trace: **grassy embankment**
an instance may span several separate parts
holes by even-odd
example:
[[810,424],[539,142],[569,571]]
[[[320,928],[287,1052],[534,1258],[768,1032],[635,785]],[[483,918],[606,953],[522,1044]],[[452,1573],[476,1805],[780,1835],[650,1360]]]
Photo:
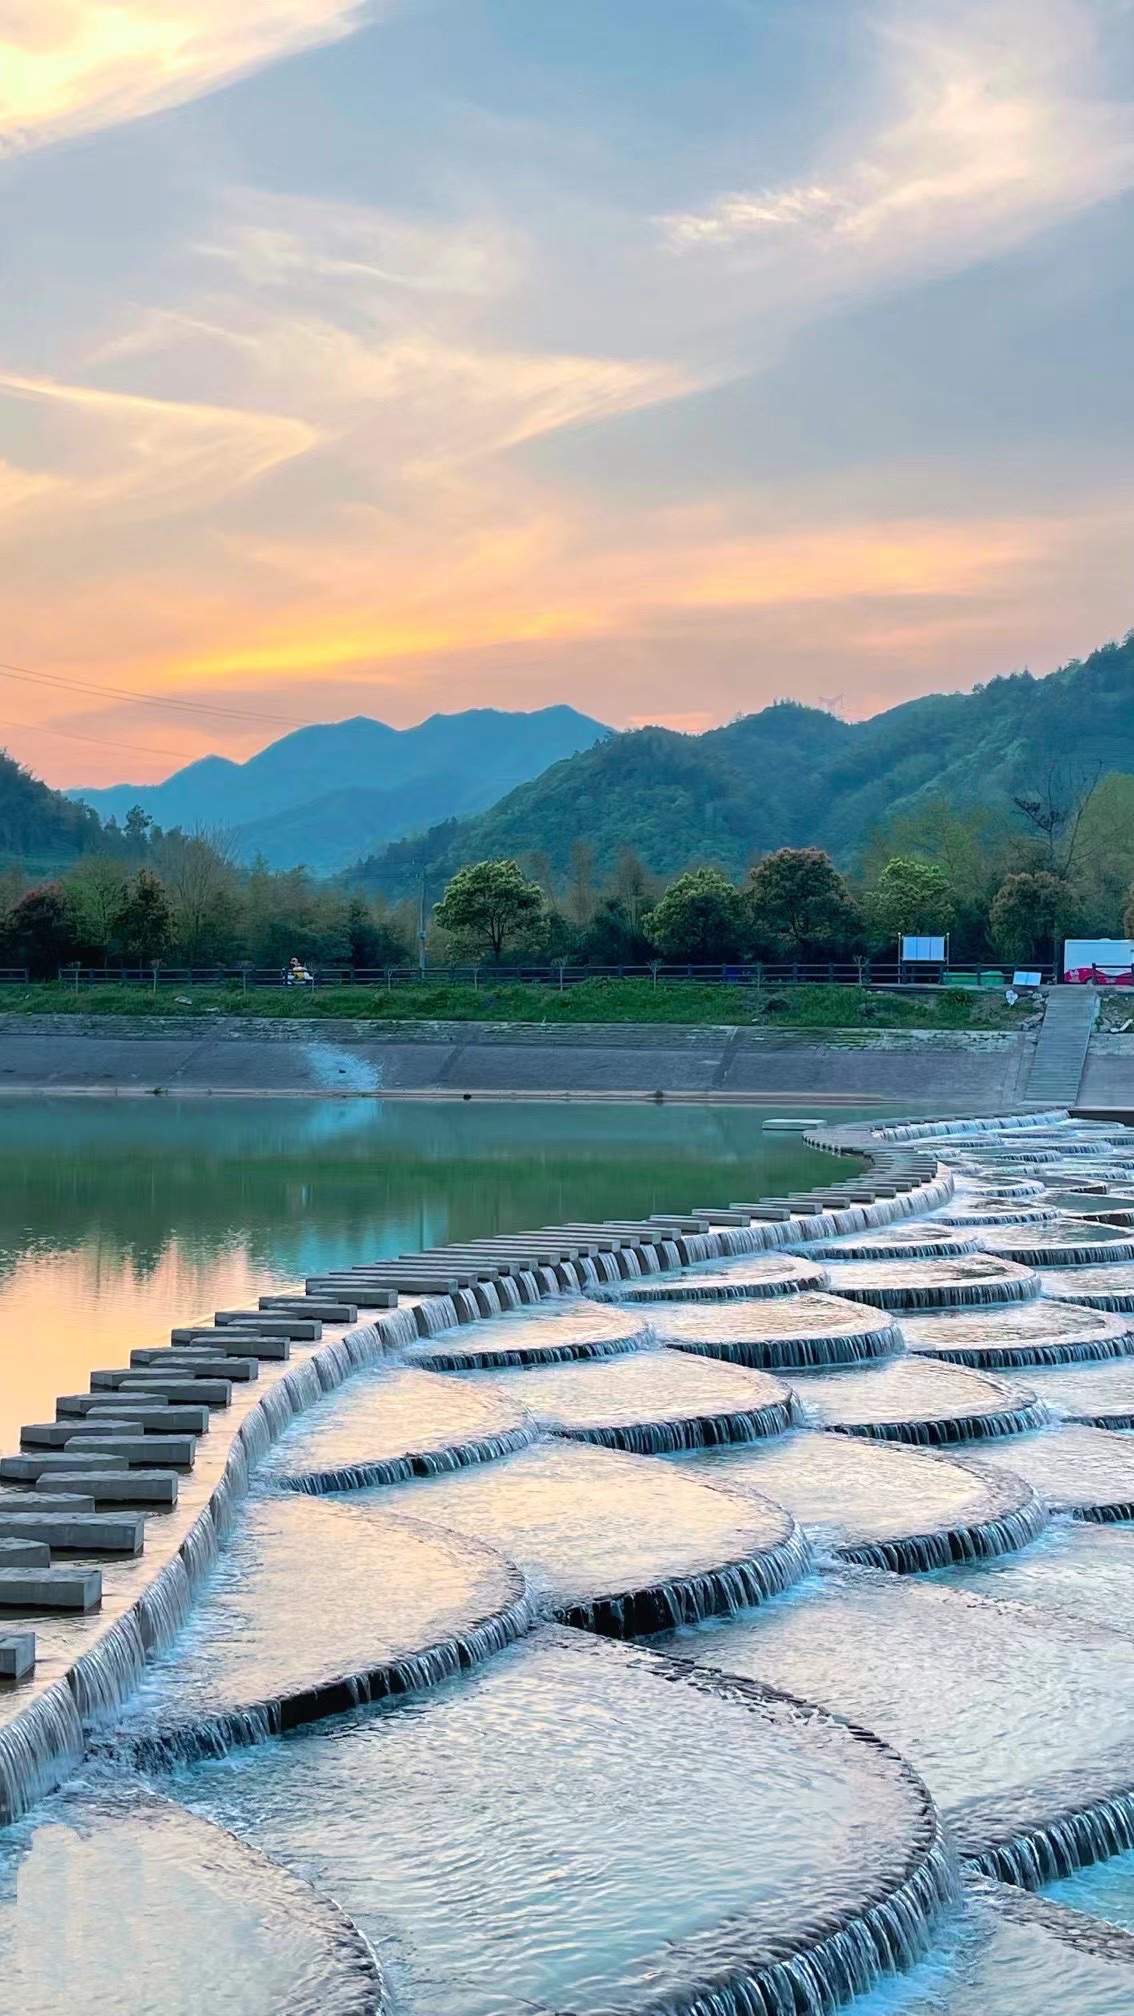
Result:
[[494,983],[484,975],[480,985],[399,986],[389,991],[359,986],[309,990],[255,989],[244,992],[240,986],[179,988],[105,984],[76,990],[64,982],[0,989],[0,1012],[122,1016],[224,1016],[293,1019],[484,1021],[523,1023],[654,1023],[688,1025],[732,1025],[813,1029],[997,1029],[1017,1027],[1035,1010],[1023,1002],[1010,1009],[999,991],[981,992],[947,988],[918,994],[874,992],[849,986],[813,984],[764,989],[741,986],[598,979],[564,988]]

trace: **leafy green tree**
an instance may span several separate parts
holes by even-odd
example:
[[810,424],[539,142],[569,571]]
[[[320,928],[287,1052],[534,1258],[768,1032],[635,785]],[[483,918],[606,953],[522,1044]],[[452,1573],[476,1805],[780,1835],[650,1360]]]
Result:
[[124,890],[115,922],[116,936],[129,965],[142,966],[161,959],[172,941],[174,928],[173,910],[162,883],[152,871],[142,867]]
[[201,833],[187,834],[173,828],[151,844],[151,859],[169,898],[173,915],[173,950],[190,966],[224,962],[231,956],[237,942],[239,878],[229,858],[223,837]]
[[107,964],[118,942],[119,918],[126,892],[127,880],[122,864],[103,853],[83,856],[67,877],[66,889],[80,956],[92,963]]
[[954,911],[952,893],[943,870],[934,864],[906,857],[896,857],[886,864],[869,899],[869,915],[880,936],[891,943],[902,934],[927,933],[943,934],[952,922]]
[[33,980],[54,979],[60,966],[74,959],[77,944],[71,908],[65,890],[57,883],[47,883],[31,889],[16,902],[9,914],[4,935],[9,954],[15,964],[27,967]]
[[654,944],[635,920],[623,899],[616,895],[608,895],[599,902],[583,936],[581,951],[587,963],[612,966],[645,964],[654,954]]
[[491,860],[469,865],[458,872],[448,884],[441,902],[434,907],[435,921],[454,943],[477,953],[486,952],[498,963],[506,946],[516,946],[537,927],[543,910],[543,896],[538,884],[528,880],[515,860]]
[[379,969],[407,964],[411,957],[410,948],[388,918],[378,916],[362,896],[355,896],[350,900],[347,913],[347,928],[351,965],[357,968]]
[[1021,962],[1036,958],[1058,960],[1058,941],[1068,928],[1073,908],[1073,900],[1066,881],[1060,876],[1040,870],[1009,875],[997,892],[990,913],[990,928],[993,942],[1006,958]]
[[645,920],[645,929],[665,959],[675,963],[712,964],[734,960],[741,955],[745,933],[744,909],[739,892],[719,870],[705,867],[682,875],[673,882]]
[[744,896],[753,933],[762,944],[793,957],[826,956],[855,944],[861,937],[864,919],[846,883],[825,852],[816,848],[784,848],[766,856],[752,869]]

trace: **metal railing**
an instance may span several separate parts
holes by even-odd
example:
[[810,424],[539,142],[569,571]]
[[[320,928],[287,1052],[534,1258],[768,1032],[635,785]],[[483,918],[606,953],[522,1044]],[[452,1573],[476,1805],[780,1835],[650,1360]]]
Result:
[[[879,988],[934,987],[991,988],[1011,985],[1015,970],[1011,964],[958,964],[946,970],[865,958],[853,961],[674,964],[658,962],[601,966],[562,962],[507,965],[482,963],[428,967],[423,973],[416,965],[370,968],[331,964],[308,967],[308,980],[291,979],[285,969],[247,965],[126,968],[59,967],[58,981],[77,990],[121,985],[145,987],[155,992],[196,987],[218,987],[238,990],[353,986],[390,991],[396,988],[466,986],[487,992],[514,985],[542,986],[560,990],[594,981],[633,980],[655,986],[681,984],[748,986],[768,990],[784,985],[829,984]],[[0,969],[0,981],[28,982],[27,969]],[[1053,981],[1052,967],[1036,968],[1044,985]]]

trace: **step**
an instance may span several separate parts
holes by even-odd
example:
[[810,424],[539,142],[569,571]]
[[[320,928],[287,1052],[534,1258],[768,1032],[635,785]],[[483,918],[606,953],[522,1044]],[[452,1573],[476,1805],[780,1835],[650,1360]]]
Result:
[[245,1329],[266,1336],[286,1338],[295,1341],[318,1342],[322,1336],[322,1321],[283,1313],[265,1314],[258,1310],[218,1310],[213,1317],[217,1328]]
[[81,1455],[85,1461],[89,1455],[105,1453],[118,1460],[119,1465],[153,1467],[166,1464],[179,1469],[191,1469],[195,1464],[196,1437],[140,1433],[136,1434],[79,1434],[68,1446],[69,1453]]
[[[100,1389],[88,1393],[62,1395],[57,1400],[57,1420],[80,1419],[96,1409],[106,1409],[117,1405],[113,1391]],[[156,1395],[152,1403],[155,1408],[163,1404]]]
[[7,1531],[10,1522],[0,1520],[0,1568],[34,1568],[49,1567],[51,1559],[50,1545],[34,1536]]
[[104,1408],[89,1409],[84,1418],[89,1427],[97,1423],[99,1433],[119,1419],[127,1427],[147,1433],[184,1433],[203,1436],[209,1429],[209,1410],[206,1406],[162,1404],[159,1400],[131,1402],[116,1398]]
[[0,1518],[26,1512],[34,1513],[37,1517],[46,1512],[58,1512],[73,1516],[92,1513],[94,1509],[94,1500],[85,1494],[46,1488],[41,1491],[37,1488],[21,1491],[7,1488],[0,1492]]
[[171,1348],[176,1352],[206,1350],[236,1358],[282,1361],[290,1357],[292,1340],[282,1337],[223,1330],[173,1332]]
[[0,1608],[20,1610],[74,1611],[87,1612],[99,1606],[102,1593],[102,1571],[93,1567],[48,1569],[0,1569]]
[[259,1298],[259,1310],[269,1313],[277,1311],[297,1315],[307,1315],[322,1322],[338,1325],[353,1324],[357,1318],[357,1308],[352,1303],[306,1297],[287,1298],[266,1296]]
[[43,1544],[45,1557],[48,1550],[86,1555],[109,1553],[137,1556],[144,1547],[144,1521],[141,1515],[114,1515],[61,1513],[50,1510],[50,1494],[44,1493],[45,1505],[42,1510],[12,1514],[0,1505],[0,1537],[14,1543],[24,1539]]
[[116,1389],[118,1393],[141,1399],[165,1399],[172,1405],[200,1402],[211,1409],[224,1409],[232,1404],[232,1382],[223,1379],[133,1372],[124,1375]]
[[[42,1476],[50,1477],[61,1471],[72,1470],[76,1467],[74,1459],[64,1451],[28,1453],[0,1458],[0,1482],[24,1483],[35,1482]],[[109,1453],[92,1455],[86,1466],[89,1470],[117,1468],[115,1460]]]
[[13,1632],[0,1632],[0,1679],[17,1681],[30,1677],[34,1671],[36,1660],[36,1641],[34,1632],[17,1631]]
[[[77,1469],[68,1475],[72,1483],[100,1504],[146,1504],[168,1507],[176,1505],[178,1494],[178,1474],[172,1470],[146,1470],[130,1468],[109,1471]],[[75,1457],[75,1463],[89,1462],[89,1458]]]
[[[74,1437],[83,1433],[87,1423],[72,1421],[66,1422],[24,1424],[20,1431],[20,1443],[22,1448],[32,1449],[45,1448],[64,1448]],[[105,1424],[106,1428],[126,1428],[129,1424],[120,1418],[116,1418],[110,1423]],[[104,1432],[102,1424],[98,1432]]]
[[[396,1290],[375,1288],[363,1299],[350,1296],[356,1313],[360,1307],[386,1309],[398,1307],[398,1296]],[[318,1296],[328,1293],[334,1294],[341,1288],[348,1289],[352,1286],[351,1277],[344,1275],[315,1277],[305,1283],[311,1295]]]

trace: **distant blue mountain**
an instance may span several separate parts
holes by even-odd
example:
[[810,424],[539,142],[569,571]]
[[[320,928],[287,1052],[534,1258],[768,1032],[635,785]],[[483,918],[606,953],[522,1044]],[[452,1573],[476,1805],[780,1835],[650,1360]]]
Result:
[[66,795],[122,822],[132,806],[141,805],[161,827],[224,829],[233,837],[239,859],[250,861],[259,853],[276,869],[304,863],[319,873],[333,873],[394,840],[444,821],[477,813],[557,762],[592,746],[611,732],[602,724],[563,704],[528,713],[483,709],[433,716],[412,729],[398,730],[367,717],[299,729],[276,741],[242,764],[213,755],[192,763],[159,784],[74,789]]

